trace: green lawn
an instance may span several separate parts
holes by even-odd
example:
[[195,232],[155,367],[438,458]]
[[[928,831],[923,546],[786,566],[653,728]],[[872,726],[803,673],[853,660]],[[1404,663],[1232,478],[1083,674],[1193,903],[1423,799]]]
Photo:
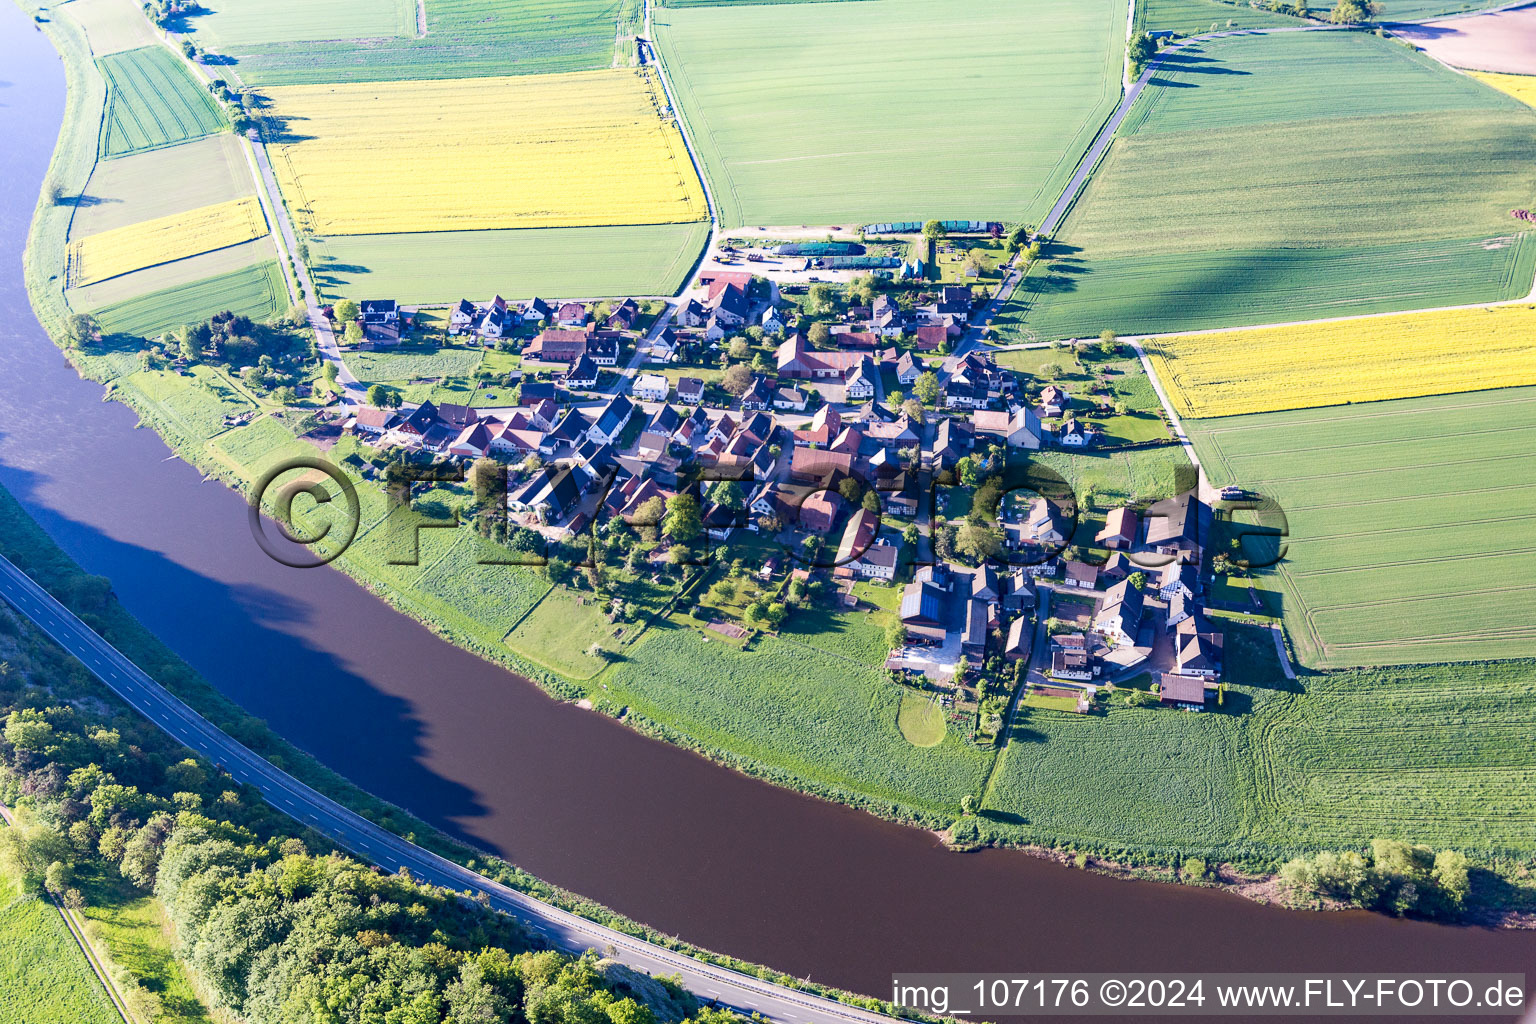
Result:
[[702,252],[710,230],[707,223],[610,227],[448,232],[419,234],[334,236],[310,241],[315,286],[326,298],[380,294],[408,303],[447,303],[468,296],[483,301],[496,294],[553,298],[673,294],[685,281]]
[[1126,7],[1110,0],[1035,0],[1026,18],[1010,0],[865,0],[842,2],[671,8],[654,13],[655,31],[669,74],[716,193],[723,225],[855,224],[870,221],[939,219],[1036,220],[1052,205],[1080,156],[1118,99]]
[[427,347],[417,351],[349,352],[346,359],[349,368],[365,383],[383,382],[397,384],[425,378],[466,377],[477,371],[484,354],[480,349]]
[[798,643],[764,637],[745,653],[694,628],[666,621],[655,626],[604,681],[611,687],[611,699],[623,702],[648,719],[662,723],[760,773],[800,788],[836,793],[856,802],[873,801],[890,811],[893,804],[930,815],[946,824],[957,813],[962,796],[978,791],[992,758],[951,731],[936,747],[914,748],[897,724],[903,689],[889,682],[880,671]]
[[199,41],[234,59],[241,80],[257,86],[334,82],[360,82],[530,74],[608,68],[613,61],[620,0],[427,0],[427,36],[417,39],[414,5],[402,0],[346,0],[342,3],[317,4],[280,0],[285,16],[271,14],[267,0],[220,0],[219,14],[191,19]]
[[94,314],[105,333],[152,337],[190,323],[199,323],[215,313],[230,310],[260,322],[287,311],[289,299],[283,270],[277,262],[269,260],[251,265],[242,270],[160,290],[95,310]]
[[898,715],[898,725],[903,736],[914,746],[923,748],[936,746],[941,743],[947,732],[947,724],[943,710],[933,697],[913,692],[903,692]]
[[19,896],[17,887],[6,876],[0,876],[0,1019],[26,1024],[118,1024],[122,1021],[54,906],[44,898]]
[[1317,667],[1527,657],[1536,652],[1536,587],[1531,581],[1536,555],[1528,510],[1536,493],[1536,461],[1529,458],[1529,435],[1536,426],[1536,389],[1525,388],[1185,422],[1214,485],[1235,483],[1273,498],[1284,512],[1289,530],[1286,559],[1274,570],[1287,631],[1302,661]]
[[1536,266],[1536,252],[1509,214],[1536,193],[1536,111],[1389,41],[1364,33],[1312,32],[1220,38],[1171,56],[1138,100],[1049,252],[1051,263],[1032,274],[999,319],[1001,340],[1090,336],[1107,327],[1122,333],[1163,332],[1495,300],[1525,294]]
[[107,84],[107,99],[99,146],[101,156],[109,158],[156,149],[220,132],[227,128],[227,121],[206,89],[195,81],[177,56],[163,46],[155,45],[98,58],[97,63]]

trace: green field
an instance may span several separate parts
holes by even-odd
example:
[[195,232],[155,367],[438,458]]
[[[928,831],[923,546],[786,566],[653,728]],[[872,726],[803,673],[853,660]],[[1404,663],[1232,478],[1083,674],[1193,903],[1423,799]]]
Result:
[[82,198],[77,202],[70,226],[71,237],[78,238],[142,221],[177,214],[255,194],[256,187],[239,137],[233,134],[221,134],[186,143],[96,163]]
[[0,876],[0,1020],[29,1024],[118,1024],[122,1021],[61,918],[58,910],[44,898],[19,896],[17,888],[6,876]]
[[228,123],[207,90],[195,81],[177,56],[164,46],[156,45],[98,58],[97,63],[107,84],[107,102],[99,146],[101,156],[109,158],[156,149],[224,131]]
[[1243,248],[1084,259],[1062,247],[1028,275],[992,324],[1001,340],[1094,338],[1107,328],[1127,336],[1292,321],[1302,308],[1308,317],[1348,316],[1517,298],[1527,295],[1536,271],[1536,236],[1526,233],[1502,237],[1420,241],[1381,246],[1313,248]]
[[1315,668],[1530,657],[1536,650],[1536,533],[1530,508],[1536,493],[1536,461],[1529,456],[1531,431],[1536,428],[1536,388],[1494,391],[1186,422],[1213,485],[1236,483],[1276,499],[1288,519],[1288,557],[1274,569],[1287,632],[1301,662]]
[[[613,63],[620,0],[427,0],[427,37],[417,38],[414,5],[398,0],[378,4],[365,0],[347,0],[338,4],[316,4],[285,0],[279,5],[293,14],[263,25],[271,6],[263,0],[222,0],[231,13],[225,22],[220,14],[193,20],[200,42],[235,60],[236,71],[245,83],[258,86],[527,74],[607,68]],[[222,45],[220,32],[231,36]],[[349,20],[347,14],[368,14]],[[376,32],[381,24],[390,31]]]
[[1025,18],[1009,0],[862,0],[838,2],[669,9],[654,13],[655,31],[674,89],[707,169],[726,228],[742,225],[855,224],[861,221],[943,219],[1037,220],[1054,202],[1081,155],[1118,100],[1126,8],[1109,0],[1036,0]]
[[478,368],[483,357],[482,351],[472,349],[441,348],[417,352],[352,352],[347,355],[347,366],[364,382],[402,383],[422,378],[459,377],[470,376]]
[[1215,0],[1138,0],[1134,14],[1136,32],[1169,30],[1185,36],[1208,33],[1214,28],[1223,32],[1229,28],[1258,28],[1303,25],[1300,19],[1256,9],[1245,4],[1219,2]]
[[415,37],[417,30],[417,9],[414,0],[330,0],[324,4],[306,0],[220,0],[210,9],[204,7],[185,17],[184,27],[193,30],[203,46],[220,54],[237,54],[253,46],[282,41],[313,41]]
[[1464,76],[1451,73],[1405,47],[1362,33],[1308,32],[1220,39],[1174,54],[1137,101],[1105,159],[1057,235],[1052,265],[1035,270],[998,322],[1000,338],[1093,336],[1106,327],[1124,333],[1185,330],[1503,299],[1527,293],[1536,259],[1530,243],[1514,244],[1520,224],[1508,215],[1536,192],[1536,112]]
[[897,724],[903,691],[877,670],[795,643],[763,637],[748,652],[701,634],[699,630],[662,621],[606,677],[613,700],[622,700],[643,716],[676,728],[696,741],[727,752],[774,775],[787,775],[795,785],[839,792],[854,798],[897,803],[944,817],[953,817],[964,794],[978,791],[993,757],[951,732],[936,747],[913,747]]
[[1385,21],[1419,20],[1491,7],[1500,6],[1503,0],[1465,0],[1458,2],[1451,0],[1385,0],[1383,13],[1380,20]]
[[95,314],[104,333],[153,337],[186,324],[200,322],[215,313],[228,310],[245,315],[256,321],[265,321],[289,309],[289,298],[282,270],[276,261],[265,261],[234,272],[150,293],[96,310]]
[[672,294],[681,288],[701,255],[709,233],[708,223],[687,224],[343,236],[311,240],[311,266],[317,290],[328,299],[379,293],[407,303],[449,303],[466,296],[484,300],[493,295],[559,297]]

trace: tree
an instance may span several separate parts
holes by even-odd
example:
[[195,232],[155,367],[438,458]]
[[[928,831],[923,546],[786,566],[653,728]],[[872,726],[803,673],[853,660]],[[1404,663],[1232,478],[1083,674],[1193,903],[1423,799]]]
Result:
[[745,498],[740,484],[733,480],[722,480],[714,483],[709,490],[707,495],[709,500],[714,503],[734,511],[740,511],[745,505]]
[[901,412],[909,418],[914,424],[921,424],[925,422],[926,415],[922,399],[912,397],[904,400],[901,406]]
[[903,530],[902,538],[904,543],[909,546],[915,546],[918,544],[921,534],[919,529],[916,523],[909,523]]
[[824,323],[818,322],[812,324],[807,333],[807,337],[810,344],[818,348],[823,348],[830,344],[831,334],[828,325]]
[[883,506],[878,491],[871,489],[864,494],[862,501],[862,505],[863,509],[877,516],[881,514]]
[[745,393],[753,384],[754,376],[749,366],[744,363],[737,363],[729,367],[721,377],[721,386],[727,393],[738,397]]
[[1028,244],[1029,229],[1027,225],[1020,224],[1011,228],[1007,234],[1005,243],[1009,252],[1016,253],[1020,251]]
[[1358,24],[1373,20],[1381,14],[1383,9],[1382,4],[1373,0],[1337,0],[1329,15],[1329,21],[1335,24]]
[[913,393],[928,407],[936,404],[940,394],[940,387],[937,375],[932,371],[925,371],[916,380],[913,385]]
[[852,477],[847,477],[838,483],[838,494],[851,505],[860,503],[863,490],[862,486],[858,480]]
[[1100,339],[1099,350],[1102,355],[1111,356],[1117,353],[1119,349],[1119,343],[1117,334],[1112,330],[1106,329],[1101,332]]
[[1146,573],[1142,571],[1137,571],[1127,577],[1127,581],[1134,590],[1141,591],[1145,591],[1148,582]]
[[974,488],[978,481],[978,473],[974,456],[967,455],[957,461],[956,468],[961,484],[968,488]]
[[824,283],[811,284],[808,290],[807,297],[809,311],[813,314],[820,314],[829,312],[834,308],[835,294],[831,286]]
[[280,404],[286,406],[292,405],[299,399],[296,390],[290,386],[285,385],[277,388],[273,393],[273,399]]
[[84,345],[95,340],[100,331],[98,323],[92,315],[85,313],[77,313],[69,316],[66,320],[66,329],[72,342],[77,345]]
[[179,350],[181,358],[189,363],[195,363],[199,361],[202,354],[199,346],[192,331],[184,327],[180,333]]
[[687,494],[678,494],[666,500],[666,513],[662,523],[663,532],[676,543],[684,543],[698,537],[703,531],[698,500]]
[[366,392],[366,400],[371,407],[382,409],[390,406],[390,392],[382,384],[372,384]]
[[330,385],[335,385],[337,381],[339,373],[338,367],[336,363],[329,361],[324,361],[322,368],[322,378]]
[[889,649],[895,649],[902,646],[906,642],[907,636],[907,627],[898,620],[894,620],[886,627],[886,639]]
[[1157,44],[1150,34],[1144,32],[1133,39],[1128,49],[1128,56],[1132,77],[1139,77],[1144,71],[1147,65],[1157,53]]
[[1041,366],[1039,370],[1040,376],[1052,380],[1059,379],[1063,372],[1063,367],[1057,363],[1048,363]]
[[348,321],[344,331],[344,339],[347,344],[351,345],[355,345],[361,342],[364,336],[361,326],[355,321]]
[[333,310],[336,322],[341,323],[347,323],[355,321],[359,314],[358,304],[353,300],[348,298],[343,298],[334,305]]
[[971,249],[967,255],[965,262],[966,268],[978,276],[988,274],[992,269],[991,260],[980,249]]
[[961,802],[961,807],[962,813],[968,816],[975,813],[976,805],[976,799],[974,794],[967,793],[963,795]]
[[923,237],[931,241],[936,241],[946,236],[947,232],[942,223],[937,220],[929,220],[922,226],[922,233]]
[[968,519],[960,527],[955,536],[954,545],[956,551],[978,562],[986,558],[996,555],[1002,548],[1003,538],[1000,530],[985,523],[972,522]]
[[637,509],[633,517],[633,525],[639,527],[654,527],[659,525],[666,513],[666,500],[658,495],[647,500]]
[[263,387],[267,381],[268,371],[259,365],[247,367],[242,376],[244,383],[249,387],[254,389]]
[[746,340],[738,337],[729,342],[727,349],[728,354],[732,359],[741,360],[746,360],[751,354],[751,350],[750,346]]

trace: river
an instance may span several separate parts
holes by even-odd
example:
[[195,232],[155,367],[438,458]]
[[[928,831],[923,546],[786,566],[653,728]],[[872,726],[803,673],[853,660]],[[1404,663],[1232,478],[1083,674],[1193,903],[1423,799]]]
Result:
[[1357,913],[1323,915],[1279,910],[1210,890],[1115,880],[1057,866],[1014,852],[948,853],[929,834],[760,783],[547,696],[514,675],[452,647],[333,570],[289,570],[263,556],[249,535],[243,499],[178,459],[122,405],[101,402],[102,388],[77,376],[33,319],[22,282],[21,259],[28,224],[62,115],[64,77],[55,51],[14,5],[0,1],[0,253],[0,480],[78,563],[111,579],[123,604],[223,691],[335,770],[446,831],[637,919],[701,945],[854,990],[883,993],[894,970],[1303,970],[1526,969],[1536,964],[1536,934],[1440,927]]

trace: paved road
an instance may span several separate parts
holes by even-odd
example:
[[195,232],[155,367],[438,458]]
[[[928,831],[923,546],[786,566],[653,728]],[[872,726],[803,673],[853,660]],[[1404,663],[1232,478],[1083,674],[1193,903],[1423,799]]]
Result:
[[296,780],[232,739],[154,681],[10,562],[0,558],[0,595],[77,659],[111,690],[177,740],[228,771],[236,780],[253,785],[277,809],[363,859],[394,871],[408,868],[415,879],[461,892],[485,893],[492,907],[519,919],[551,945],[573,951],[614,949],[613,956],[631,968],[654,975],[676,973],[698,997],[747,1013],[755,1011],[776,1021],[815,1024],[889,1024],[890,1018],[720,968],[602,926],[511,889],[407,842]]

